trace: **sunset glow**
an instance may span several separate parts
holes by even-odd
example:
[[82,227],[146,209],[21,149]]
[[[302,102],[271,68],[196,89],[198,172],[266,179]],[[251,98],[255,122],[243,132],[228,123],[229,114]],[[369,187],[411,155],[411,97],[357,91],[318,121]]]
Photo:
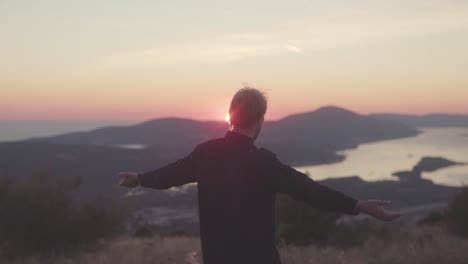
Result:
[[[181,117],[202,120],[221,120],[231,97],[245,83],[267,91],[269,103],[266,119],[276,119],[295,113],[310,111],[326,105],[336,105],[362,114],[388,112],[409,114],[448,113],[468,114],[468,75],[466,71],[468,56],[468,2],[451,0],[443,1],[430,0],[394,1],[375,0],[355,1],[334,0],[330,1],[270,2],[246,0],[214,4],[209,0],[189,2],[131,1],[119,3],[98,1],[17,1],[7,0],[0,3],[0,33],[2,37],[0,59],[0,120],[73,120],[77,119],[124,120],[144,120],[163,117]],[[268,12],[255,12],[265,8]]]
[[228,123],[230,123],[230,115],[228,112],[225,117],[225,121]]

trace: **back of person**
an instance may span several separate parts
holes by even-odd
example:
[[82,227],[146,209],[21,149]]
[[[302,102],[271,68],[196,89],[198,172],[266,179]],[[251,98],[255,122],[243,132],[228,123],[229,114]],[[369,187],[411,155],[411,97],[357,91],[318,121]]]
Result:
[[399,218],[400,214],[384,211],[381,206],[389,205],[390,201],[360,201],[315,182],[305,174],[280,162],[272,152],[263,148],[257,148],[254,143],[262,128],[267,107],[266,96],[255,88],[245,88],[238,91],[232,100],[229,111],[231,118],[231,130],[226,131],[224,137],[201,143],[187,156],[163,167],[143,173],[127,172],[119,172],[120,185],[131,188],[138,186],[159,189],[165,189],[189,183],[198,183],[199,214],[202,249],[205,264],[275,264],[281,262],[275,247],[274,230],[274,212],[275,192],[285,193],[297,200],[303,201],[315,208],[325,211],[334,211],[354,215],[363,212],[382,220],[389,221]]
[[275,192],[273,184],[268,174],[268,169],[264,155],[253,143],[252,139],[244,135],[228,131],[224,138],[213,140],[200,145],[200,160],[197,170],[200,226],[204,263],[279,263],[274,243],[274,202]]

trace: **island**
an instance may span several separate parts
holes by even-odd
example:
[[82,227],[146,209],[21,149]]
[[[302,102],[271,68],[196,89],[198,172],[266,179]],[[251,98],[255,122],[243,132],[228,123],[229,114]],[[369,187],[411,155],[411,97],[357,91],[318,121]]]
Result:
[[398,171],[392,174],[398,177],[401,182],[406,182],[419,181],[423,180],[421,176],[421,172],[431,172],[443,168],[456,165],[465,165],[465,163],[451,161],[444,158],[438,157],[423,157],[413,168],[411,171]]

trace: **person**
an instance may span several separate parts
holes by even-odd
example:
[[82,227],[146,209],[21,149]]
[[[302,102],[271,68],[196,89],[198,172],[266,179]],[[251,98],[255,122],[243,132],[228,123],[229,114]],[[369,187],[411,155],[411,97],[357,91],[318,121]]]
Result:
[[390,202],[377,200],[359,201],[340,192],[319,184],[303,173],[281,162],[274,153],[264,148],[257,148],[254,143],[261,131],[267,107],[267,100],[264,93],[254,88],[242,88],[234,95],[229,110],[231,128],[225,132],[224,137],[214,139],[198,144],[189,155],[163,167],[143,173],[127,172],[119,173],[120,185],[129,188],[139,186],[158,189],[165,189],[189,183],[197,183],[198,194],[200,233],[203,259],[205,264],[228,264],[232,263],[253,264],[281,263],[275,244],[274,226],[275,193],[284,193],[297,200],[303,201],[319,210],[340,212],[351,215],[363,213],[384,221],[396,220],[401,214],[388,212],[382,207],[390,204]]

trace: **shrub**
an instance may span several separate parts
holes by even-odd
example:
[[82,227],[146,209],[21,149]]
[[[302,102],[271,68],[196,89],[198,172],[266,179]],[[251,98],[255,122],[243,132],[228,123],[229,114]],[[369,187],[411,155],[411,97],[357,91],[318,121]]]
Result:
[[357,221],[350,223],[340,223],[336,225],[334,229],[330,231],[328,235],[328,239],[329,245],[341,248],[343,248],[363,245],[370,237],[374,231],[373,222],[366,220],[361,221]]
[[325,213],[317,210],[302,202],[296,201],[285,195],[277,195],[276,222],[276,229],[277,241],[299,245],[307,245],[312,243],[320,245],[326,245],[327,241],[327,234],[336,226],[336,221],[340,215],[333,213]]
[[35,253],[44,253],[63,252],[83,244],[93,242],[100,238],[107,237],[119,232],[123,223],[123,213],[116,208],[91,202],[76,204],[73,198],[74,191],[77,186],[77,182],[67,183],[57,179],[53,180],[47,174],[41,173],[31,177],[23,183],[13,184],[4,180],[0,184],[0,245],[5,255],[11,256],[27,255]]
[[144,238],[151,237],[153,236],[153,232],[149,226],[148,225],[144,225],[139,227],[135,230],[134,235],[136,237],[140,237]]
[[450,202],[446,214],[446,219],[448,227],[456,234],[464,237],[468,237],[468,187],[463,187],[461,191],[455,195]]
[[436,212],[434,212],[429,213],[429,214],[418,221],[417,224],[422,225],[431,225],[440,224],[444,222],[444,214],[441,212],[434,211]]
[[348,222],[340,222],[332,229],[328,235],[328,246],[340,248],[357,247],[362,246],[370,240],[377,239],[388,242],[406,237],[401,233],[404,228],[402,227],[400,223],[393,223],[381,222],[377,220],[369,218],[357,220],[352,220]]

